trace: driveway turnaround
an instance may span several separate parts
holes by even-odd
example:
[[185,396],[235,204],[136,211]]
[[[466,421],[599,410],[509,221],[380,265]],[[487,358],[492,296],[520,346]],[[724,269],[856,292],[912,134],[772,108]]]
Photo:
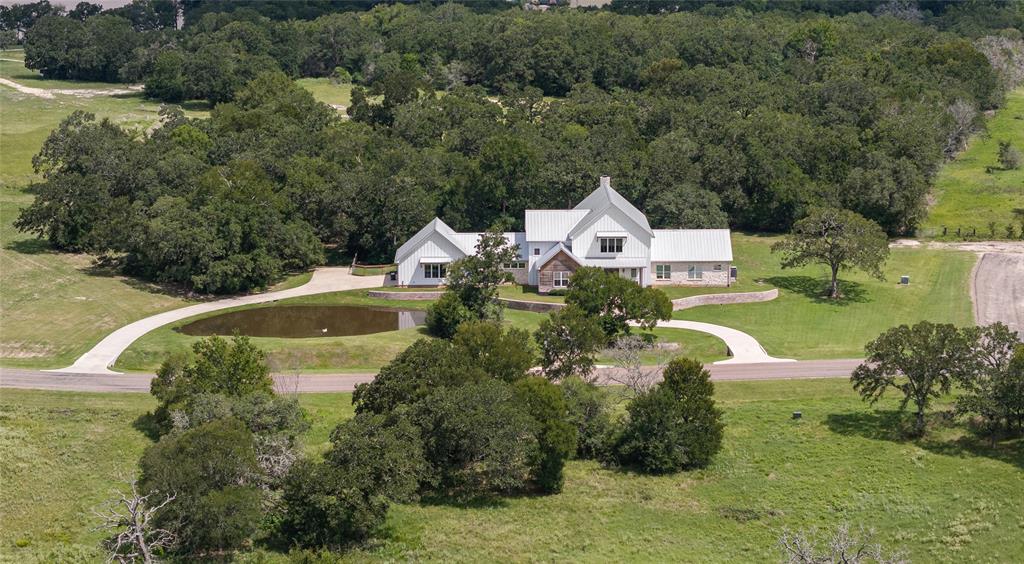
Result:
[[971,287],[972,297],[974,305],[975,322],[979,325],[986,325],[999,321],[1005,324],[1013,330],[1024,333],[1024,252],[1017,253],[1001,252],[985,252],[975,267]]
[[730,351],[731,358],[714,363],[716,365],[745,364],[757,364],[783,362],[796,362],[791,359],[781,359],[770,356],[758,342],[750,335],[738,330],[722,326],[700,322],[677,320],[659,321],[657,325],[660,328],[671,328],[692,330],[711,334],[723,340]]
[[136,321],[113,332],[68,367],[52,372],[86,374],[120,374],[109,369],[123,351],[136,340],[151,331],[167,324],[197,315],[239,306],[271,302],[289,298],[354,289],[380,287],[384,282],[384,276],[356,276],[349,273],[347,267],[318,268],[307,283],[298,287],[280,291],[242,296],[193,305],[159,314]]
[[[108,372],[99,374],[71,373],[63,371],[44,371],[0,368],[0,387],[9,388],[83,392],[148,392],[153,374],[117,374]],[[714,381],[745,380],[776,380],[822,378],[848,378],[853,370],[862,361],[854,359],[825,360],[759,363],[725,365],[719,364],[707,365]],[[317,393],[353,391],[358,384],[372,381],[375,374],[365,373],[333,374],[274,375],[276,390],[281,393]],[[598,369],[598,383],[610,384],[615,382],[608,376],[617,368]]]

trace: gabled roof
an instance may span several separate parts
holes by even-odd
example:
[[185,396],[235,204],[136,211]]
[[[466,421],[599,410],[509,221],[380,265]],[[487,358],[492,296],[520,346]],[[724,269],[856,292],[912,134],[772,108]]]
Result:
[[566,254],[568,257],[581,266],[585,266],[585,261],[575,255],[562,243],[558,243],[541,256],[536,262],[535,264],[540,268],[561,252]]
[[583,219],[590,211],[586,209],[575,209],[571,210],[525,210],[525,223],[526,227],[525,238],[528,241],[546,242],[565,241],[568,234],[579,221]]
[[671,230],[654,230],[655,235],[651,243],[651,262],[717,262],[731,262],[733,258],[729,229],[673,229]]
[[457,233],[440,219],[436,217],[396,250],[395,261],[396,263],[400,262],[416,249],[427,239],[435,233],[440,234],[451,243],[465,253],[466,252],[458,233]]
[[567,236],[573,237],[604,215],[611,207],[620,210],[635,224],[649,234],[655,236],[645,215],[611,187],[610,177],[602,176],[600,180],[600,186],[576,206],[574,210],[589,210],[588,214],[571,229]]
[[[395,263],[400,262],[413,252],[434,233],[440,234],[466,256],[476,253],[476,245],[481,235],[480,231],[463,233],[457,232],[438,218],[434,219],[396,250]],[[524,232],[504,232],[503,236],[509,244],[519,244],[519,258],[526,259],[526,237]]]

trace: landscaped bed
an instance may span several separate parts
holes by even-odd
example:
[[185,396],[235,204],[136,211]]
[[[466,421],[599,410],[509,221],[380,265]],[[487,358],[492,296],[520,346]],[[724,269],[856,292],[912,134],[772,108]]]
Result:
[[[1018,441],[990,447],[959,426],[936,427],[924,441],[902,441],[891,429],[896,401],[890,396],[874,409],[862,402],[845,379],[716,383],[716,396],[725,413],[726,432],[722,450],[709,469],[659,478],[605,469],[592,462],[569,462],[563,494],[507,498],[491,503],[397,505],[391,509],[383,538],[348,555],[353,560],[661,560],[716,562],[779,562],[776,540],[783,529],[828,528],[840,523],[875,528],[878,542],[891,549],[903,548],[911,561],[1011,561],[1024,552],[1020,507],[1024,506],[1024,454]],[[68,393],[4,390],[0,403],[4,432],[0,447],[4,488],[0,489],[0,552],[11,561],[99,559],[93,509],[110,497],[120,475],[130,475],[148,439],[134,422],[156,404],[148,395]],[[307,453],[322,453],[333,425],[351,415],[350,394],[301,395],[300,400],[312,415],[313,427],[303,438]],[[285,561],[279,554],[267,554],[269,561]],[[802,420],[792,420],[792,411],[802,411]]]

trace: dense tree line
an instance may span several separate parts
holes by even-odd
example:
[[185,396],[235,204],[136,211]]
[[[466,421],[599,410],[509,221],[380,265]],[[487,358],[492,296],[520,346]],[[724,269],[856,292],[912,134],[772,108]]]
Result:
[[[1013,58],[1020,31],[982,30],[993,38],[982,51],[954,25],[933,26],[894,17],[855,13],[839,16],[772,10],[757,13],[730,7],[641,16],[577,11],[480,13],[456,4],[433,6],[392,5],[301,20],[277,21],[243,9],[205,14],[183,30],[141,30],[115,15],[42,19],[27,35],[26,58],[53,76],[144,79],[148,95],[171,101],[201,97],[217,104],[210,120],[189,120],[170,112],[161,127],[142,140],[110,124],[87,124],[77,117],[61,128],[36,161],[46,175],[36,202],[18,222],[63,249],[125,253],[132,271],[214,292],[264,285],[284,269],[320,262],[320,243],[372,261],[390,261],[395,248],[436,214],[459,230],[522,229],[523,209],[572,206],[593,189],[599,175],[610,174],[617,189],[647,213],[655,227],[725,227],[785,231],[817,205],[850,209],[878,223],[890,235],[910,233],[923,216],[925,197],[937,165],[973,131],[980,111],[998,106],[1020,63]],[[347,119],[288,85],[285,77],[337,75],[356,81]],[[118,147],[117,157],[96,158],[72,167],[54,164],[60,150],[91,137]],[[979,2],[979,10],[998,13],[992,25],[1019,25],[1020,5]],[[70,50],[48,46],[77,32],[87,38]],[[280,227],[250,238],[246,226],[265,221]],[[933,18],[974,13],[950,8]],[[109,49],[114,35],[132,49]],[[232,232],[233,243],[206,244],[222,236]],[[52,35],[45,30],[66,27],[80,31]],[[166,238],[180,238],[174,257]],[[251,206],[255,192],[265,205]]]

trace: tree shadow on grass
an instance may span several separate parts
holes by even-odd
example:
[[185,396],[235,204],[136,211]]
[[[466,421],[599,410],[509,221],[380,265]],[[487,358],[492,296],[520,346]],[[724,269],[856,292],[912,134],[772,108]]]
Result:
[[157,442],[160,438],[160,429],[154,412],[146,412],[135,419],[132,423],[133,428],[140,432],[152,441]]
[[[831,431],[848,436],[859,436],[874,440],[883,440],[898,443],[912,444],[930,452],[936,454],[963,458],[969,456],[990,458],[1024,469],[1024,439],[998,441],[995,446],[990,446],[988,440],[972,433],[948,440],[933,438],[938,429],[928,431],[932,434],[921,438],[908,437],[912,415],[893,410],[880,410],[871,412],[857,412],[830,414],[826,417],[826,424]],[[930,423],[938,421],[938,425],[953,426],[951,419],[943,414],[931,414]]]
[[842,295],[837,299],[828,298],[827,292],[830,281],[826,279],[800,275],[792,276],[777,276],[764,279],[765,282],[781,289],[802,295],[811,299],[817,303],[837,305],[848,305],[852,303],[864,303],[870,301],[862,284],[855,282],[843,280],[839,280],[839,284]]
[[519,493],[514,492],[504,495],[480,495],[468,498],[436,494],[423,495],[420,499],[420,504],[426,506],[437,506],[450,507],[462,509],[482,509],[505,508],[509,505],[508,499],[518,497],[527,497],[533,495],[529,493]]
[[12,241],[4,245],[4,248],[20,254],[31,255],[35,255],[47,253],[55,253],[57,252],[46,239],[32,238]]

